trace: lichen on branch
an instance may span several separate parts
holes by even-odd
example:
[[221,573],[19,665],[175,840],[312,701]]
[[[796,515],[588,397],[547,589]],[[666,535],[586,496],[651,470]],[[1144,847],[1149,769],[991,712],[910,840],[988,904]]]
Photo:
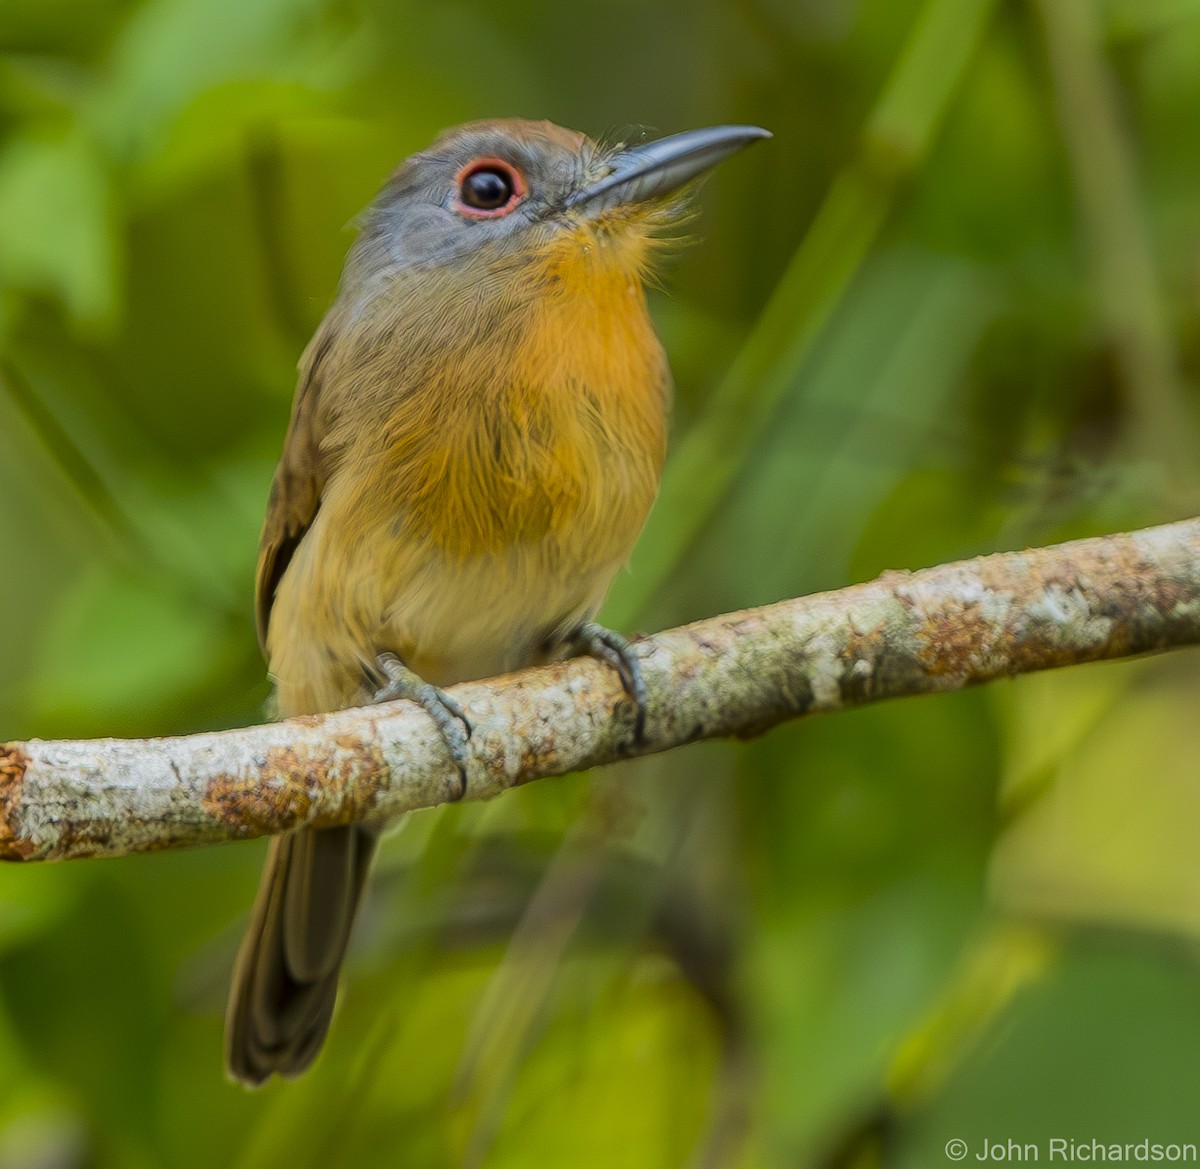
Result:
[[[452,688],[473,726],[467,799],[488,799],[525,782],[676,747],[697,739],[758,734],[787,719],[898,697],[963,688],[1001,677],[1200,643],[1200,519],[1028,551],[1004,553],[915,572],[889,572],[873,582],[699,621],[636,642],[649,694],[644,735],[635,740],[635,715],[614,671],[594,659],[580,659]],[[229,731],[147,740],[38,741],[0,745],[0,859],[27,861],[142,852],[359,821],[386,824],[407,812],[452,800],[459,792],[460,778],[429,718],[413,704],[399,702]]]

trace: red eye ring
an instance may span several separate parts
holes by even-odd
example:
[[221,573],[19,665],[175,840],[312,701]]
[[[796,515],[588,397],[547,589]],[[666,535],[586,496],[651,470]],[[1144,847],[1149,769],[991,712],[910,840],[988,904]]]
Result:
[[527,191],[527,185],[523,176],[513,165],[498,157],[479,157],[462,166],[455,177],[454,210],[465,217],[480,219],[497,218],[509,214],[524,197]]

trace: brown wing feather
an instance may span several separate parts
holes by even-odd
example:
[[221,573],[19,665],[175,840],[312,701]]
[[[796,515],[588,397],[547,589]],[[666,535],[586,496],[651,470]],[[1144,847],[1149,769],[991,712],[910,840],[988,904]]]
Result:
[[271,488],[261,539],[256,578],[256,612],[258,640],[265,655],[270,614],[278,584],[301,540],[316,516],[327,474],[321,441],[325,425],[320,399],[322,367],[330,346],[330,334],[323,330],[315,336],[302,357],[300,378],[284,446]]

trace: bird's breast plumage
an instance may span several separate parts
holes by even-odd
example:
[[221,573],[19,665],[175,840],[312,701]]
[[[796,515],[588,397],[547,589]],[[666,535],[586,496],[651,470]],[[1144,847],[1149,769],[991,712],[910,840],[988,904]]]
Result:
[[[289,607],[292,592],[305,623],[328,630],[337,611],[339,635],[357,645],[353,655],[341,644],[327,659],[371,661],[382,648],[396,652],[421,675],[441,685],[528,665],[574,623],[592,615],[630,551],[654,499],[665,450],[670,378],[637,275],[610,256],[590,254],[568,240],[521,274],[523,294],[508,296],[505,312],[491,315],[489,329],[455,330],[453,343],[435,343],[422,377],[396,370],[404,389],[375,399],[377,425],[356,428],[353,443],[339,454],[315,524],[281,588],[276,610]],[[289,672],[310,684],[318,650],[310,649],[302,668],[271,657],[283,700]],[[300,653],[294,631],[280,655]],[[350,673],[336,686],[362,685]],[[389,376],[376,360],[375,379]]]

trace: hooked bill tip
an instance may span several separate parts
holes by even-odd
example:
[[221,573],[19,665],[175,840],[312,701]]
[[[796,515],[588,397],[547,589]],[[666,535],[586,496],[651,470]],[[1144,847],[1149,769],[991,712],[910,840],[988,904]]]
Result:
[[612,169],[608,175],[576,192],[567,202],[568,207],[590,204],[599,209],[648,201],[671,193],[733,154],[756,141],[773,137],[769,131],[753,125],[725,125],[684,132],[621,150],[611,159]]

